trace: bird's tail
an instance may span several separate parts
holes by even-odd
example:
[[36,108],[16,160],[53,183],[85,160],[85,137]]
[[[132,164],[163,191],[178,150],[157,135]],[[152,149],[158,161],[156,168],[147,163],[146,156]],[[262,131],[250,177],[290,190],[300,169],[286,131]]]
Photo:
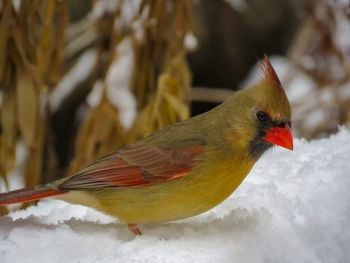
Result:
[[47,185],[40,185],[33,187],[20,189],[3,193],[0,193],[0,206],[17,203],[24,202],[29,202],[52,196],[59,195],[66,193],[66,192],[58,189],[53,186]]

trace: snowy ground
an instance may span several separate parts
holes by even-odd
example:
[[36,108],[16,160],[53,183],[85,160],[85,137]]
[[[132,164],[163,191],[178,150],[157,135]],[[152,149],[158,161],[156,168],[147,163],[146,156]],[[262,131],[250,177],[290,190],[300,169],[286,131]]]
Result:
[[213,210],[200,216],[186,220],[156,225],[142,226],[143,236],[134,237],[126,227],[95,211],[79,206],[72,206],[60,201],[50,200],[42,201],[37,206],[13,213],[9,216],[0,218],[0,263],[31,262],[169,262],[221,262],[244,262],[349,262],[350,256],[350,132],[343,128],[338,134],[326,139],[309,142],[296,140],[294,152],[281,149],[270,151],[258,163],[239,189],[225,202]]

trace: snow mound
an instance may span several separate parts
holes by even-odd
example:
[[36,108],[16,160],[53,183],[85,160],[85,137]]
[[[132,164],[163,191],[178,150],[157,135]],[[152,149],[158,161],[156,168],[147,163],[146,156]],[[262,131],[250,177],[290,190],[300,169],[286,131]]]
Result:
[[134,237],[128,229],[111,218],[85,207],[70,205],[61,201],[51,200],[42,201],[36,206],[0,218],[0,263],[33,262],[155,262],[192,262],[279,262],[347,262],[350,256],[350,132],[344,128],[335,135],[327,139],[308,142],[303,140],[296,140],[294,152],[278,148],[267,153],[256,165],[251,173],[235,193],[218,207],[202,215],[185,220],[154,225],[142,225],[143,235]]

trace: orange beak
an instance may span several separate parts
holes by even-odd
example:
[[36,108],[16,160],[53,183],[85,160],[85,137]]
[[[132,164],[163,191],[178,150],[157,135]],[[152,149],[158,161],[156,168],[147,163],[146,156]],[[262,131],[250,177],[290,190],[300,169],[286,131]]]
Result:
[[290,150],[293,150],[293,139],[290,127],[291,126],[287,125],[284,127],[273,127],[266,131],[264,138],[264,140],[276,145],[286,148]]

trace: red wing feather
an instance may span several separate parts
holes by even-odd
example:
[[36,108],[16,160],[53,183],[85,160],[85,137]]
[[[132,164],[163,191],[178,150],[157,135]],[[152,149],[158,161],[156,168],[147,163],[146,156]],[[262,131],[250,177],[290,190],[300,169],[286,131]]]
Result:
[[142,143],[137,143],[126,147],[115,153],[106,156],[89,165],[77,174],[64,181],[59,187],[61,189],[87,189],[105,187],[122,187],[148,185],[178,178],[186,175],[192,170],[196,157],[205,150],[205,147],[200,145],[177,149],[162,149]]

